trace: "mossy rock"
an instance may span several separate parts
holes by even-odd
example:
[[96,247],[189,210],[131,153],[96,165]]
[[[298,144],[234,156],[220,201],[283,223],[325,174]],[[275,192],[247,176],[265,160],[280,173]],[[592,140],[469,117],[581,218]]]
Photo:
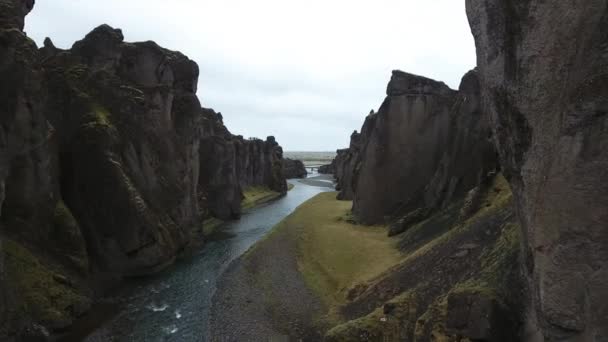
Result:
[[72,285],[67,277],[52,270],[46,266],[24,246],[12,240],[3,240],[3,249],[7,280],[14,288],[21,304],[17,309],[16,315],[28,317],[32,320],[52,329],[61,329],[70,325],[75,317],[87,311],[91,304],[90,300],[84,296]]
[[86,249],[86,244],[78,223],[67,206],[63,201],[58,201],[55,208],[53,216],[53,222],[52,229],[50,233],[50,238],[54,241],[53,245],[58,249],[58,254],[64,258],[68,265],[73,267],[79,273],[84,274],[88,271],[89,265],[88,257]]

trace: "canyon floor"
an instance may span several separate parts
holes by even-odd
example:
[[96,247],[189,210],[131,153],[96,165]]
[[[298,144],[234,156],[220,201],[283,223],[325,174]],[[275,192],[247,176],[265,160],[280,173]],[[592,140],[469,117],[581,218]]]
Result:
[[[364,226],[355,224],[350,213],[352,202],[336,200],[336,192],[321,193],[301,205],[280,223],[264,238],[232,263],[219,281],[211,311],[210,330],[212,341],[264,341],[268,340],[337,341],[395,341],[410,338],[412,334],[440,336],[446,333],[447,306],[448,296],[492,297],[504,290],[499,287],[508,282],[511,267],[504,265],[516,259],[518,247],[517,227],[512,223],[511,194],[503,178],[499,176],[484,194],[481,207],[466,219],[459,219],[461,203],[435,215],[399,236],[389,237],[385,226]],[[428,324],[420,323],[422,317],[427,317]]]

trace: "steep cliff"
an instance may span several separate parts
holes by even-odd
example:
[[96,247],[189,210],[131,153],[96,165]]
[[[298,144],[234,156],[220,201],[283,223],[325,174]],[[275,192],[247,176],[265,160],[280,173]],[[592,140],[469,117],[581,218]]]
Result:
[[202,138],[200,152],[200,173],[199,195],[204,201],[203,208],[207,209],[203,216],[211,216],[223,219],[231,219],[241,217],[241,202],[243,198],[243,190],[248,187],[263,186],[279,193],[286,193],[287,189],[283,167],[282,148],[278,145],[273,137],[268,137],[266,141],[255,139],[246,140],[241,136],[233,136],[224,125],[221,113],[217,113],[211,109],[203,109],[203,114],[205,125],[205,133]]
[[103,24],[74,45],[72,49],[64,51],[53,48],[48,39],[43,50],[45,69],[50,91],[47,115],[58,136],[62,194],[66,203],[80,224],[95,268],[102,272],[130,275],[151,272],[171,261],[190,242],[192,227],[198,224],[198,204],[196,191],[199,173],[198,150],[202,128],[199,102],[195,94],[198,75],[198,66],[182,54],[166,50],[152,42],[138,43],[124,43],[121,31]]
[[[33,8],[33,0],[0,0],[0,142],[0,339],[38,335],[64,329],[85,312],[99,292],[126,277],[152,273],[168,265],[183,251],[202,242],[201,220],[215,210],[217,215],[238,216],[243,188],[262,185],[280,193],[286,193],[286,184],[282,169],[282,149],[273,138],[248,140],[230,134],[217,114],[201,107],[197,96],[198,66],[181,53],[167,50],[152,42],[124,43],[121,31],[105,25],[98,27],[67,50],[57,49],[48,37],[41,49],[23,32],[25,15]],[[231,146],[233,154],[226,154],[221,146]],[[207,194],[216,191],[216,198]]]
[[0,112],[0,310],[0,338],[18,333],[32,320],[51,328],[61,328],[70,324],[71,318],[84,312],[90,304],[84,282],[88,269],[88,260],[82,235],[70,212],[62,202],[58,179],[57,136],[45,116],[48,92],[37,46],[22,32],[25,15],[33,8],[33,1],[12,1],[2,0],[0,4],[0,99],[2,105]]
[[361,134],[355,131],[351,134],[349,148],[338,150],[336,158],[332,163],[335,164],[335,171],[334,175],[337,184],[335,189],[339,191],[337,198],[341,200],[352,200],[354,196],[354,192],[356,177],[358,173],[359,169],[361,146],[361,137],[364,131],[366,134],[375,121],[376,116],[373,111],[366,117]]
[[360,134],[351,135],[351,145],[348,150],[340,152],[336,164],[340,199],[354,199],[353,213],[358,220],[368,224],[384,222],[386,218],[393,219],[417,209],[421,220],[435,209],[443,208],[455,198],[461,197],[481,182],[488,173],[497,170],[496,153],[489,138],[491,132],[487,121],[480,111],[480,91],[476,71],[471,71],[464,76],[458,92],[449,89],[445,84],[395,70],[387,89],[387,97],[377,113],[371,113],[366,119]]
[[504,171],[513,189],[525,242],[527,272],[532,302],[529,318],[531,327],[527,339],[553,341],[605,341],[608,334],[608,228],[608,78],[608,3],[604,0],[560,2],[485,0],[467,0],[467,12],[476,43],[478,65],[481,77],[483,103],[491,118]]

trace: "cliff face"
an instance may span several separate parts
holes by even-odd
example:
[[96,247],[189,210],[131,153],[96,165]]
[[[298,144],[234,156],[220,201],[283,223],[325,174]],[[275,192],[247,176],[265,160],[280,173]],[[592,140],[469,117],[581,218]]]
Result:
[[444,207],[454,198],[461,196],[474,187],[491,171],[497,169],[495,153],[489,138],[489,127],[480,110],[479,86],[476,74],[473,70],[465,76],[458,92],[449,89],[445,84],[422,77],[395,71],[386,91],[388,96],[377,113],[372,113],[367,117],[360,134],[351,136],[351,147],[337,158],[340,199],[354,199],[353,213],[361,222],[369,224],[383,222],[386,217],[394,218],[417,209],[425,212]]
[[33,8],[33,1],[4,1],[0,3],[0,101],[3,105],[0,110],[0,324],[0,338],[18,332],[28,320],[35,318],[36,322],[52,328],[60,328],[70,324],[72,315],[80,315],[89,305],[86,288],[83,282],[88,270],[88,260],[82,235],[70,212],[62,202],[58,179],[57,136],[46,118],[47,96],[48,92],[37,46],[22,31],[25,15]]
[[268,137],[266,141],[255,139],[246,140],[241,136],[234,136],[224,126],[221,115],[210,109],[202,109],[205,123],[205,133],[202,139],[200,153],[200,173],[199,195],[205,201],[203,207],[208,209],[203,216],[212,216],[222,219],[231,219],[241,217],[241,204],[244,189],[253,186],[263,186],[280,193],[286,193],[287,189],[283,167],[282,148],[278,145],[273,137]]
[[[337,155],[333,162],[335,170],[334,176],[337,183],[336,190],[340,191],[337,197],[340,200],[352,200],[354,196],[355,181],[356,179],[355,175],[358,170],[358,164],[360,163],[361,141],[361,134],[356,131],[351,134],[351,138],[349,148],[338,150]],[[375,121],[375,114],[372,110],[366,119],[361,132],[368,132]]]
[[513,188],[525,240],[527,272],[533,304],[530,314],[531,325],[541,327],[535,339],[579,341],[602,341],[608,334],[608,273],[605,268],[608,261],[608,173],[608,78],[607,45],[608,10],[606,1],[545,2],[489,0],[467,0],[467,12],[476,43],[484,104],[488,110],[499,148],[501,162]]
[[202,241],[199,234],[204,215],[235,216],[240,212],[241,188],[264,185],[279,193],[287,191],[282,169],[282,149],[271,136],[267,141],[245,139],[231,135],[215,113],[202,108],[196,95],[198,66],[181,53],[165,50],[153,42],[125,43],[121,32],[106,25],[98,27],[68,50],[56,49],[48,38],[41,49],[22,31],[25,16],[33,7],[33,0],[0,0],[0,137],[0,339],[26,334],[45,334],[45,329],[64,329],[87,310],[95,294],[123,277],[150,273],[166,266],[185,249]]
[[48,118],[58,134],[62,193],[66,203],[72,210],[87,240],[88,250],[100,271],[122,274],[131,274],[152,271],[168,262],[189,243],[192,227],[198,223],[198,204],[196,191],[199,171],[198,151],[202,129],[199,103],[195,94],[198,75],[198,66],[182,54],[163,49],[153,42],[137,43],[124,43],[121,31],[104,25],[97,28],[67,51],[55,50],[48,39],[42,52],[49,86]]

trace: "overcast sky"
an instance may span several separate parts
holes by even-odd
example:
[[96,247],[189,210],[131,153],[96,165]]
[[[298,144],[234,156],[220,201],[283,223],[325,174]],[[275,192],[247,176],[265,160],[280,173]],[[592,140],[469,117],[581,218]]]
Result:
[[350,133],[360,128],[366,114],[381,105],[392,69],[398,69],[443,81],[453,88],[457,88],[461,77],[475,65],[474,44],[466,18],[464,0],[310,0],[304,1],[276,0],[37,0],[34,12],[26,18],[26,31],[40,46],[47,35],[60,48],[68,48],[96,26],[104,23],[122,29],[127,41],[153,40],[163,47],[181,51],[200,65],[199,93],[203,106],[222,112],[226,124],[232,133],[263,138],[274,134],[286,151],[331,151],[348,145]]

